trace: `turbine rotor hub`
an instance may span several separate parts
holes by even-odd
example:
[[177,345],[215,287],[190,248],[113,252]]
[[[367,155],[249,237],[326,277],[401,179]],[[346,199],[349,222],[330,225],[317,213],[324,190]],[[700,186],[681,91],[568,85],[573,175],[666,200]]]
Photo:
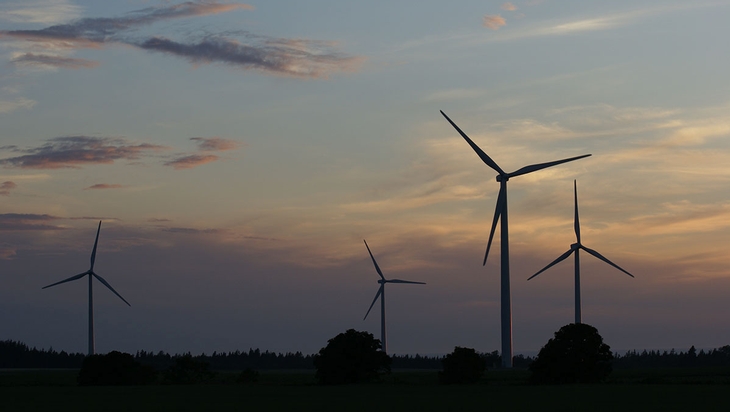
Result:
[[499,182],[506,182],[509,180],[509,176],[505,174],[506,175],[501,175],[501,174],[496,176],[496,181]]

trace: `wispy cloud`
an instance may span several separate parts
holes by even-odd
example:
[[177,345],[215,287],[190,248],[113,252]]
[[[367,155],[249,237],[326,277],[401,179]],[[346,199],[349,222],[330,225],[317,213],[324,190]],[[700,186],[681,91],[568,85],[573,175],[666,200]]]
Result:
[[197,142],[199,150],[204,151],[224,151],[233,150],[239,147],[240,143],[236,141],[228,139],[217,137],[206,138],[200,137],[195,137],[190,139]]
[[203,229],[184,227],[164,227],[159,230],[170,233],[187,234],[214,234],[223,232],[224,230],[211,228]]
[[11,62],[17,65],[23,65],[39,67],[64,68],[67,69],[92,68],[96,67],[100,64],[95,61],[86,59],[65,57],[57,55],[39,54],[29,53],[25,53],[11,59]]
[[6,181],[0,184],[0,195],[4,195],[5,196],[9,195],[11,190],[17,188],[17,184],[11,181]]
[[517,8],[514,4],[510,2],[506,2],[501,5],[501,9],[507,11],[513,11],[517,10]]
[[[327,78],[331,73],[356,70],[364,59],[336,51],[335,43],[303,39],[285,39],[260,36],[244,31],[226,34],[207,34],[195,40],[179,41],[160,35],[144,38],[134,34],[135,29],[161,21],[223,13],[244,9],[251,10],[253,6],[240,3],[221,4],[215,1],[194,1],[175,5],[147,8],[132,12],[122,17],[82,18],[67,24],[56,25],[37,30],[10,30],[0,31],[0,40],[16,40],[43,45],[49,49],[70,48],[100,48],[110,43],[120,43],[153,52],[159,52],[183,58],[195,64],[206,63],[220,63],[246,70],[257,70],[265,73],[304,78]],[[94,63],[64,60],[64,56],[55,56],[56,67],[87,67]],[[51,57],[46,53],[45,60],[52,61]],[[37,62],[38,57],[25,59]]]
[[65,228],[54,224],[52,223],[62,218],[46,214],[29,214],[7,213],[4,214],[0,214],[0,231],[16,231],[39,230],[61,230]]
[[167,166],[171,166],[176,169],[189,169],[194,168],[201,165],[213,162],[219,159],[219,157],[215,155],[201,155],[196,154],[192,155],[188,155],[184,156],[178,158],[164,163]]
[[24,98],[18,98],[12,101],[4,101],[0,100],[0,113],[7,113],[12,112],[18,109],[29,109],[35,106],[36,101]]
[[67,0],[21,0],[19,1],[10,1],[6,2],[0,6],[0,19],[16,23],[38,23],[51,24],[78,18],[82,11],[81,7],[73,4]]
[[84,188],[84,190],[88,190],[107,189],[117,189],[127,187],[124,185],[118,184],[114,184],[98,183],[100,184],[95,184],[91,186]]
[[221,63],[244,69],[253,69],[272,74],[277,74],[295,77],[316,78],[325,78],[336,71],[355,71],[363,60],[361,58],[353,57],[334,51],[328,42],[311,41],[307,40],[263,39],[257,44],[244,44],[237,40],[219,36],[209,36],[196,43],[182,43],[162,37],[154,37],[136,45],[142,49],[169,54],[185,58],[194,63]]
[[483,18],[483,26],[493,30],[497,30],[501,27],[506,25],[505,19],[500,15],[485,15]]
[[124,138],[106,138],[83,136],[68,136],[50,139],[47,143],[39,147],[28,149],[15,149],[16,152],[22,152],[27,154],[8,158],[0,159],[0,165],[17,168],[34,169],[78,168],[83,165],[110,164],[117,160],[138,160],[144,153],[166,149],[167,147],[145,143],[135,144],[128,143]]

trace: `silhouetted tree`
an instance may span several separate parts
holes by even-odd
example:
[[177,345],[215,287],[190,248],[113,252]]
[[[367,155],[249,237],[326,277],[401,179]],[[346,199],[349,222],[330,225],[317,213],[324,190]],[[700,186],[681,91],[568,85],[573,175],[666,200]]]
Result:
[[477,382],[484,373],[486,369],[486,359],[480,355],[472,348],[455,347],[454,351],[446,356],[442,361],[443,370],[439,372],[439,382],[443,384],[464,384]]
[[238,376],[236,380],[239,383],[245,383],[249,384],[258,382],[260,376],[259,372],[249,368],[247,368],[241,372]]
[[597,329],[587,324],[570,324],[560,328],[541,350],[533,363],[529,367],[532,373],[531,378],[532,383],[551,383],[555,384],[568,383],[586,383],[599,382],[605,379],[611,372],[613,356],[609,346],[605,344]]
[[134,357],[130,354],[113,351],[105,355],[95,355],[87,356],[83,361],[82,366],[77,379],[78,384],[82,386],[123,385],[144,385],[153,382],[156,377],[156,371],[150,366],[142,365],[134,360]]
[[174,365],[168,368],[163,374],[165,383],[178,384],[192,384],[205,382],[213,378],[214,373],[209,370],[209,364],[201,360],[193,358],[191,354],[187,354],[177,358]]
[[381,346],[380,341],[374,338],[372,334],[365,332],[359,332],[353,329],[349,329],[344,333],[339,334],[335,337],[329,340],[327,346],[321,349],[314,359],[314,365],[316,369],[316,378],[322,384],[343,384],[374,381],[378,379],[382,372],[390,373],[391,357],[379,350]]

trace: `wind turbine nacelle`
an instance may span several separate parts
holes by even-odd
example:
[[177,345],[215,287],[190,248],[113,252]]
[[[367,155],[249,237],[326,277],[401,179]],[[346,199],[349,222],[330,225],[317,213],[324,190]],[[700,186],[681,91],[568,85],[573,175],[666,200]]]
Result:
[[387,283],[387,280],[381,279],[380,278],[377,282],[380,284],[384,284]]
[[501,183],[503,181],[505,182],[509,180],[509,176],[500,174],[496,176],[496,181]]
[[570,245],[571,249],[573,250],[577,249],[582,245],[579,243],[574,243]]

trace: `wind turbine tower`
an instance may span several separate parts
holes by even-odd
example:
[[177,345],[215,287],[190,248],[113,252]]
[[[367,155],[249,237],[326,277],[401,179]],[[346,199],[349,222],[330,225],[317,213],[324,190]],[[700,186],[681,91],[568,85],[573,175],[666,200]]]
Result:
[[441,113],[446,119],[466,141],[481,159],[486,164],[497,172],[496,180],[500,184],[500,188],[488,243],[483,262],[485,266],[497,223],[501,219],[501,331],[502,367],[511,368],[513,364],[512,330],[511,299],[509,265],[507,186],[509,179],[553,166],[591,156],[590,154],[544,163],[529,165],[521,168],[511,173],[506,173],[459,128],[442,110]]
[[95,350],[94,328],[93,313],[93,302],[92,281],[95,276],[98,280],[128,305],[131,306],[113,287],[100,276],[94,272],[94,266],[100,229],[102,222],[100,220],[98,227],[96,237],[90,260],[90,267],[87,271],[58,282],[46,286],[41,289],[45,289],[57,285],[79,279],[85,276],[88,276],[88,344],[88,355],[95,355]]
[[377,280],[380,286],[363,320],[365,320],[376,302],[380,297],[381,305],[381,335],[382,351],[387,354],[386,333],[385,299],[385,284],[388,283],[417,284],[426,284],[423,282],[419,282],[396,279],[386,279],[372,254],[366,241],[364,239],[364,242],[371,258],[375,268],[381,279]]
[[581,311],[580,280],[580,266],[579,253],[581,249],[632,277],[634,276],[611,261],[596,251],[586,247],[581,243],[581,239],[578,208],[577,193],[577,183],[574,179],[574,202],[575,206],[574,213],[574,229],[576,237],[576,243],[571,244],[570,249],[528,279],[529,280],[537,276],[551,267],[564,260],[574,253],[575,287],[575,323],[578,324],[582,322]]

